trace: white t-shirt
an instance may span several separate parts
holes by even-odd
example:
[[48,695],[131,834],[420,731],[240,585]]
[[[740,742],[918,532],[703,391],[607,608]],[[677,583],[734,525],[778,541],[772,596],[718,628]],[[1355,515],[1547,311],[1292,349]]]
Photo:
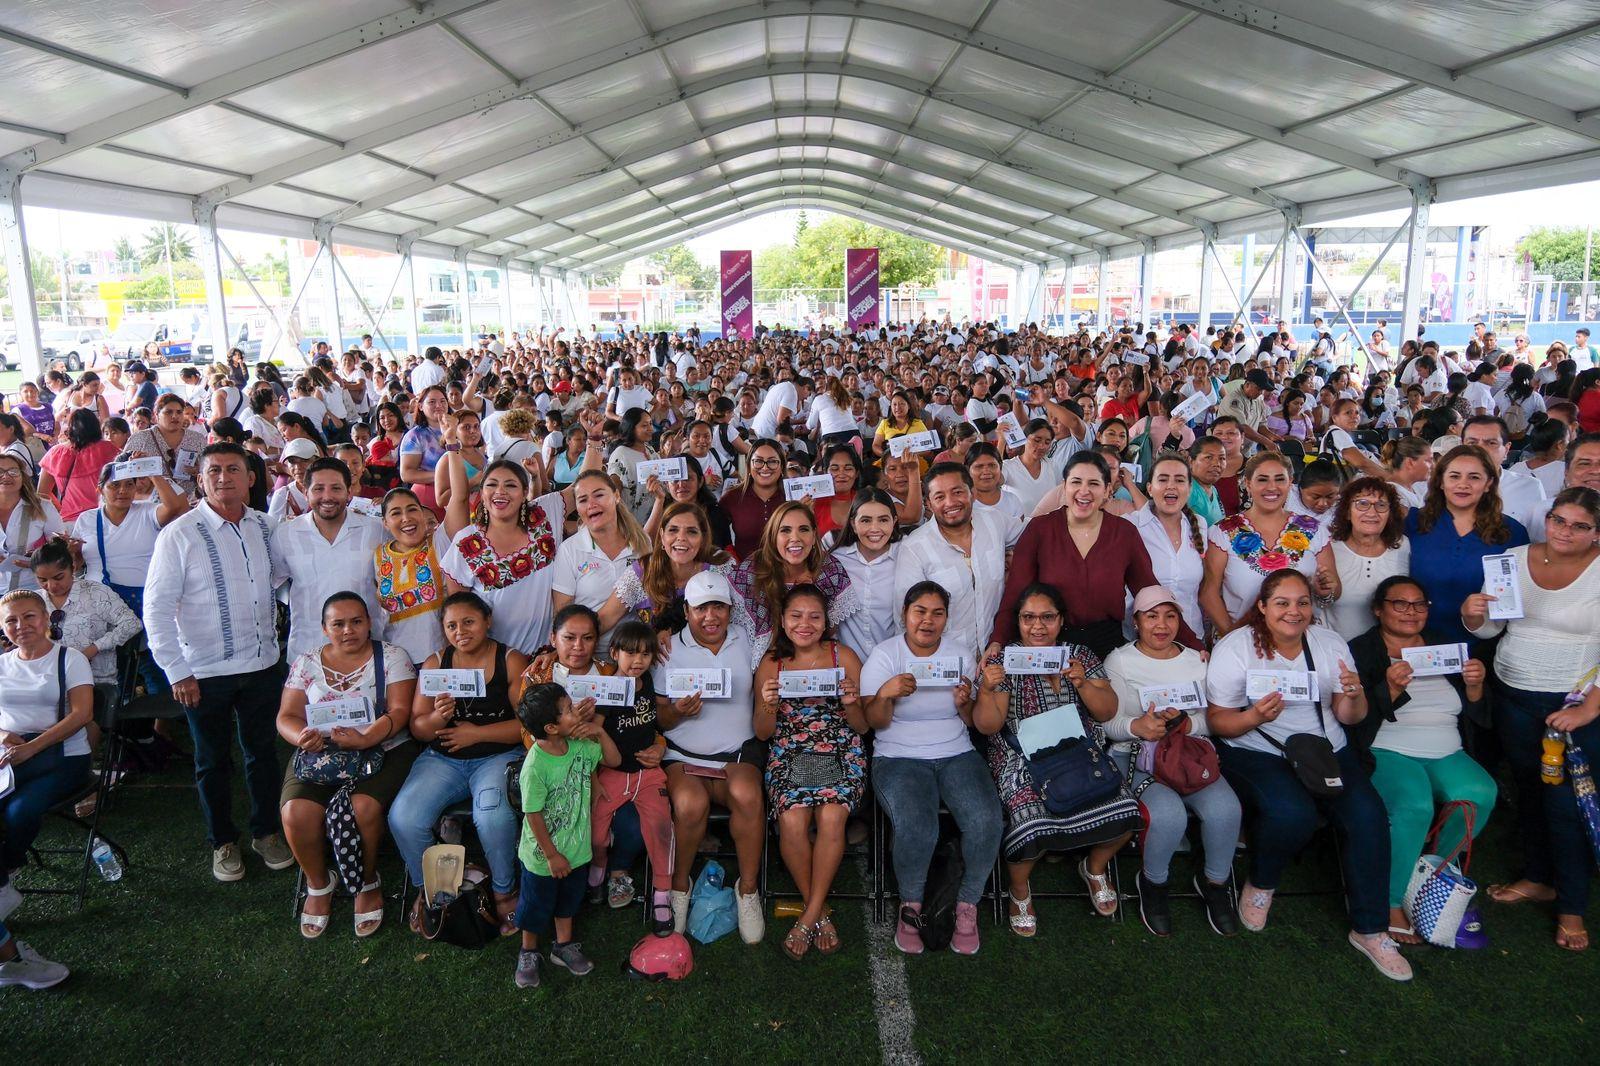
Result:
[[[1199,652],[1188,648],[1178,647],[1179,654],[1169,659],[1156,659],[1142,652],[1135,644],[1131,643],[1113,650],[1104,662],[1107,677],[1117,695],[1118,707],[1115,717],[1106,724],[1107,736],[1115,742],[1128,743],[1136,739],[1130,729],[1131,723],[1146,712],[1139,698],[1139,690],[1144,687],[1197,683],[1203,696],[1208,665]],[[1191,736],[1205,736],[1208,732],[1205,709],[1188,712]]]
[[[552,568],[551,588],[553,592],[571,596],[574,602],[598,611],[616,589],[624,573],[635,559],[632,549],[625,545],[614,560],[598,548],[589,530],[583,527],[559,546]],[[600,634],[596,653],[604,653],[609,646],[610,631]]]
[[[1335,752],[1346,746],[1345,734],[1332,709],[1333,699],[1340,693],[1339,674],[1341,663],[1353,668],[1354,658],[1346,642],[1335,631],[1315,624],[1307,629],[1304,640],[1311,647],[1318,677],[1322,711],[1320,728],[1315,705],[1305,702],[1285,703],[1280,717],[1258,729],[1223,741],[1229,745],[1269,754],[1283,754],[1261,734],[1263,729],[1281,744],[1298,732],[1326,735]],[[1306,671],[1304,652],[1291,661],[1276,655],[1269,661],[1256,654],[1253,630],[1247,627],[1233,630],[1214,646],[1207,673],[1207,688],[1209,703],[1226,708],[1247,708],[1253,702],[1246,697],[1247,675],[1250,670]]]
[[817,429],[824,436],[834,434],[856,432],[856,422],[848,407],[841,410],[827,393],[819,393],[813,398],[810,408],[810,414],[807,420],[808,427]]
[[[953,757],[973,749],[966,726],[958,713],[953,688],[919,686],[916,691],[895,701],[890,726],[875,733],[875,756],[931,760]],[[890,678],[909,671],[909,661],[916,658],[901,634],[878,645],[862,667],[860,688],[865,697],[874,696]],[[973,654],[947,639],[942,641],[935,656],[960,658],[963,678],[973,675]]]
[[657,693],[665,694],[667,672],[671,669],[702,668],[721,668],[730,670],[731,678],[728,699],[703,699],[700,712],[666,731],[669,744],[664,760],[721,768],[725,763],[719,760],[695,758],[682,752],[716,755],[737,751],[753,737],[753,673],[750,668],[751,646],[742,629],[729,628],[719,651],[713,653],[695,640],[691,629],[687,626],[672,638],[670,659],[657,662],[653,668],[653,681]]
[[652,394],[650,390],[641,386],[630,389],[624,389],[619,386],[612,389],[608,399],[614,404],[616,415],[619,419],[625,416],[631,409],[645,409],[649,407],[652,401]]
[[1460,695],[1444,676],[1414,678],[1405,689],[1411,699],[1395,710],[1395,720],[1382,722],[1372,742],[1372,747],[1420,759],[1438,759],[1447,757],[1462,748],[1458,719],[1462,708]]
[[[87,574],[91,579],[107,584],[143,587],[153,554],[156,539],[161,527],[157,517],[158,503],[153,499],[132,502],[121,524],[103,518],[101,508],[83,512],[75,521],[71,535],[82,542],[82,552]],[[103,569],[100,540],[103,535],[106,565]]]
[[313,396],[298,396],[288,402],[287,409],[291,412],[302,415],[321,431],[328,412],[327,404]]
[[[24,660],[16,649],[0,656],[0,730],[28,734],[42,733],[56,723],[61,691],[58,669],[59,649],[52,644],[46,654],[35,660]],[[73,688],[93,685],[93,675],[89,662],[80,651],[68,648],[65,659],[68,706],[62,709],[63,716],[70,714],[70,693]],[[80,730],[66,739],[62,753],[68,756],[87,755],[90,751],[85,730]]]
[[774,439],[777,435],[780,410],[786,408],[792,413],[798,410],[798,393],[793,383],[785,381],[775,384],[768,392],[756,414],[752,419],[751,428],[757,437]]
[[1014,456],[1005,460],[1002,465],[1002,474],[1006,487],[1013,491],[1021,503],[1023,516],[1032,516],[1045,495],[1062,482],[1065,462],[1070,456],[1064,453],[1059,461],[1047,455],[1041,462],[1038,478],[1029,473],[1020,456]]

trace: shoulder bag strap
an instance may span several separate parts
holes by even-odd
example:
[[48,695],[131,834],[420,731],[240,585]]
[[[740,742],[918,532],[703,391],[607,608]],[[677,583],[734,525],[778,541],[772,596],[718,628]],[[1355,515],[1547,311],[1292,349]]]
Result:
[[386,715],[386,684],[383,646],[381,642],[373,640],[371,644],[373,652],[375,696],[374,704],[376,713],[375,718]]
[[[1319,677],[1316,681],[1318,696],[1314,703],[1314,708],[1319,729],[1325,737],[1329,737],[1323,717],[1322,690]],[[1317,671],[1312,650],[1309,630],[1302,638],[1303,652],[1306,662],[1308,673],[1315,675]]]
[[67,648],[63,643],[58,649],[57,665],[58,671],[58,698],[56,710],[56,722],[60,723],[65,717],[67,698],[67,681],[65,673],[66,668]]
[[97,508],[95,512],[96,520],[96,537],[102,575],[102,582],[109,587],[111,585],[107,563],[107,557],[104,533],[104,518],[103,509]]

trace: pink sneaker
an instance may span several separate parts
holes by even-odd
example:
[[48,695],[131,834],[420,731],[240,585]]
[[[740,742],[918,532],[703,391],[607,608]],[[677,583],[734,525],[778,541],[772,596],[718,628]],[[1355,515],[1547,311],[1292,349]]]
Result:
[[1413,970],[1408,960],[1401,954],[1399,945],[1386,934],[1361,935],[1353,931],[1348,934],[1349,942],[1372,962],[1375,968],[1386,977],[1397,982],[1409,982],[1413,976]]
[[903,903],[900,909],[895,936],[895,943],[898,949],[907,955],[920,955],[925,951],[920,932],[921,903]]
[[975,955],[979,948],[979,936],[977,924],[977,912],[975,904],[958,902],[956,906],[954,931],[951,942],[951,950],[957,954],[966,955]]
[[1240,922],[1248,931],[1261,932],[1265,927],[1273,896],[1273,890],[1260,889],[1247,882],[1240,894],[1238,913]]

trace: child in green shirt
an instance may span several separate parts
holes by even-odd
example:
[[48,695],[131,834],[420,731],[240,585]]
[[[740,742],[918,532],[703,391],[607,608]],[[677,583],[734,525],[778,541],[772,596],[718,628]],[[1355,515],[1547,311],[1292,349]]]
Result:
[[517,987],[532,988],[539,984],[538,936],[553,918],[555,939],[550,951],[551,962],[580,977],[592,972],[593,964],[573,939],[573,921],[584,897],[591,851],[591,778],[598,764],[614,767],[622,761],[619,752],[595,716],[593,698],[574,704],[560,685],[544,684],[528,686],[515,709],[521,724],[535,740],[524,761],[519,777],[524,821],[518,852],[523,869],[516,921],[523,934],[515,976]]

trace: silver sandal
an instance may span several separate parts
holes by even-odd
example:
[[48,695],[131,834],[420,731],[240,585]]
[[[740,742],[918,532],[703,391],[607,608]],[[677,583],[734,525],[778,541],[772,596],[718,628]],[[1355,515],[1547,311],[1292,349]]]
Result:
[[1110,886],[1108,876],[1104,874],[1095,875],[1088,871],[1086,859],[1081,859],[1078,865],[1078,873],[1089,890],[1092,907],[1097,914],[1103,917],[1112,917],[1115,913],[1119,894]]
[[1019,898],[1008,892],[1007,897],[1010,902],[1016,905],[1018,911],[1014,914],[1008,914],[1008,919],[1011,930],[1016,934],[1026,938],[1034,936],[1037,930],[1037,919],[1035,914],[1031,911],[1032,901],[1031,895]]

